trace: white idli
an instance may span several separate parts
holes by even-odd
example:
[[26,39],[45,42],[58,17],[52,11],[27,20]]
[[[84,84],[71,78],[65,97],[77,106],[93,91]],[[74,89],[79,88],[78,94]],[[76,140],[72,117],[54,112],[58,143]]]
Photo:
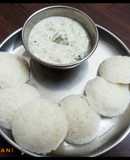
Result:
[[18,110],[17,111],[13,120],[12,127],[12,131],[15,141],[22,147],[32,152],[44,154],[48,153],[57,149],[57,148],[64,140],[66,136],[68,128],[68,123],[66,119],[65,115],[61,108],[56,104],[48,101],[44,99],[40,99],[35,100],[24,105]]
[[40,95],[38,91],[33,87],[27,84],[23,84],[25,85],[14,87],[16,88],[9,88],[1,89],[0,92],[0,125],[4,127],[5,128],[10,129],[11,127],[11,122],[14,115],[16,111],[20,106],[29,101],[33,99],[36,99],[41,96]]
[[105,80],[101,77],[97,77],[93,79],[88,81],[88,82],[85,89],[85,93],[87,97],[88,101],[95,110],[99,113],[104,116],[109,117],[117,116],[123,113],[127,107],[128,105],[130,96],[129,89],[128,85],[114,84],[109,82]]
[[68,133],[66,139],[67,142],[75,144],[83,144],[88,143],[94,139],[97,135],[99,127],[100,122],[100,118],[98,114],[90,108],[88,103],[87,102],[84,98],[78,95],[70,95],[72,96],[65,97],[60,103],[60,105],[63,109],[66,115],[69,125]]
[[111,82],[116,83],[129,84],[130,82],[130,57],[126,56],[114,56],[105,60],[100,64],[99,69],[98,71],[100,76],[101,76],[105,79],[110,81]]
[[3,53],[5,52],[0,52],[0,88],[4,88],[13,87],[17,85],[20,85],[24,83],[29,80],[29,68],[28,64],[24,59],[12,54],[8,54],[7,52]]

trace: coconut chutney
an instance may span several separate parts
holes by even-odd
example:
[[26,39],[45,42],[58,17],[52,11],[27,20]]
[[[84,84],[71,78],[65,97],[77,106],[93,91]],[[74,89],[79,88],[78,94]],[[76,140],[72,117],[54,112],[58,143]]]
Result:
[[51,16],[53,17],[49,17],[42,20],[33,27],[29,35],[28,44],[30,52],[37,57],[46,62],[56,64],[67,64],[74,63],[84,58],[85,54],[86,55],[89,48],[89,36],[88,34],[81,24],[71,18],[58,16]]

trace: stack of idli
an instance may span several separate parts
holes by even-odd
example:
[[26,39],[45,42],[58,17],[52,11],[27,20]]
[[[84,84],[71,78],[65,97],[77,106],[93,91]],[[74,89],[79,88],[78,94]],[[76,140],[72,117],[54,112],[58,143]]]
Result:
[[66,138],[64,139],[69,143],[79,145],[89,143],[93,140],[98,136],[98,132],[100,128],[102,117],[107,118],[118,116],[124,113],[127,108],[129,104],[130,96],[129,90],[130,76],[130,57],[122,56],[114,56],[114,57],[104,60],[100,65],[98,71],[98,76],[88,81],[84,90],[84,95],[71,95],[67,97],[66,97],[60,101],[60,105],[63,109],[66,115],[68,122],[68,133]]
[[21,147],[26,149],[32,152],[38,153],[45,154],[57,149],[64,140],[67,134],[68,130],[68,122],[66,118],[65,114],[61,108],[56,104],[52,102],[46,100],[41,97],[37,89],[27,83],[29,80],[29,65],[25,58],[21,54],[21,56],[14,55],[9,53],[1,52],[0,57],[0,96],[0,126],[4,128],[12,131],[12,134],[16,143],[20,145]]
[[99,67],[98,72],[98,76],[95,78],[89,81],[88,82],[85,88],[85,94],[88,101],[96,112],[105,117],[110,117],[117,116],[124,113],[124,112],[127,108],[129,104],[130,96],[129,90],[130,78],[130,57],[126,56],[114,56],[112,57],[107,59],[102,62]]
[[30,76],[29,70],[29,66],[27,62],[25,61],[23,57],[18,57],[17,55],[11,54],[7,52],[0,52],[0,125],[4,127],[4,128],[11,129],[11,121],[14,115],[16,110],[24,103],[40,96],[39,93],[34,87],[27,84],[26,83],[28,80],[29,82],[29,74]]
[[3,127],[11,130],[15,141],[23,148],[29,151],[40,154],[47,154],[55,150],[65,141],[74,145],[83,145],[87,143],[91,143],[98,135],[98,133],[102,119],[102,116],[109,118],[123,114],[128,106],[130,97],[129,93],[130,73],[130,57],[122,56],[115,56],[105,60],[100,64],[98,71],[98,76],[88,81],[85,88],[83,95],[72,95],[65,97],[57,104],[51,101],[47,100],[40,96],[38,90],[34,87],[28,84],[30,72],[29,65],[25,58],[21,56],[13,55],[7,53],[1,52],[0,57],[0,125]]

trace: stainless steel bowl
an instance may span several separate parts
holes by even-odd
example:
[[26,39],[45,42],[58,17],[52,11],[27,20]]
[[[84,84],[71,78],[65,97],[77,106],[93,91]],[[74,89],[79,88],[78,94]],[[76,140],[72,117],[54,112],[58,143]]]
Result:
[[[81,11],[75,8],[69,7],[70,6],[66,6],[56,5],[58,6],[53,6],[44,8],[37,11],[30,16],[26,21],[23,27],[22,32],[22,40],[25,48],[31,56],[33,58],[42,64],[52,68],[65,69],[67,69],[72,68],[77,66],[90,57],[95,50],[97,46],[99,38],[98,33],[98,31],[96,25],[93,21],[88,15]],[[34,26],[36,24],[41,20],[51,16],[62,16],[71,18],[79,22],[85,29],[88,33],[90,38],[90,46],[88,52],[83,59],[78,61],[74,63],[66,64],[68,65],[56,64],[48,63],[47,61],[43,61],[43,60],[37,57],[32,53],[30,51],[28,45],[28,39],[30,32]]]

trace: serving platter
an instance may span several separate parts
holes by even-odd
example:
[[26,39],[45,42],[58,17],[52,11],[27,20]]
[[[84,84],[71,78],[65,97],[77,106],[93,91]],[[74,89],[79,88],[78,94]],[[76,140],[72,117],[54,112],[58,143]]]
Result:
[[[30,80],[28,83],[36,87],[44,98],[51,100],[55,102],[59,102],[63,97],[73,94],[82,94],[87,81],[95,77],[97,73],[98,66],[103,60],[114,55],[125,55],[130,56],[130,51],[124,43],[114,34],[105,28],[97,24],[97,26],[99,33],[99,42],[97,48],[93,54],[89,59],[79,66],[75,68],[67,70],[56,70],[45,67],[30,58],[28,53],[25,50],[22,44],[22,40],[21,35],[22,27],[13,33],[2,42],[0,46],[0,51],[7,51],[11,54],[15,54],[22,55],[30,62],[30,69],[31,73]],[[122,141],[130,132],[130,108],[129,106],[125,113],[115,118],[102,118],[102,120],[98,134],[98,135],[91,143],[83,145],[73,145],[66,142],[60,145],[60,147],[54,152],[46,156],[89,156],[92,157],[97,156],[104,153],[112,148]],[[22,152],[30,155],[39,157],[40,156],[44,156],[46,155],[42,155],[30,152],[22,148],[15,143],[10,131],[0,127],[0,134],[11,144]],[[103,93],[106,94],[108,93]]]

